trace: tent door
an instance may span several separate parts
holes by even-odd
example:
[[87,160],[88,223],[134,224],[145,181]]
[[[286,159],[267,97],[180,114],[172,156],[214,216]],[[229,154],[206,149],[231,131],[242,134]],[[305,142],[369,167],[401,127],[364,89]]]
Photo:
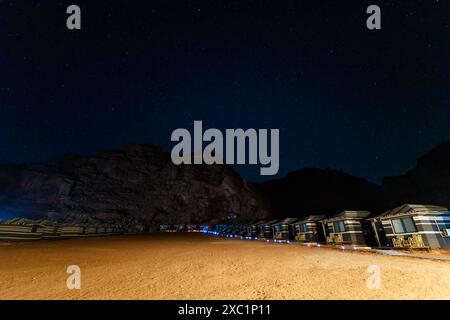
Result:
[[388,245],[388,241],[386,235],[381,221],[374,221],[372,225],[375,230],[378,242],[381,247],[385,247]]

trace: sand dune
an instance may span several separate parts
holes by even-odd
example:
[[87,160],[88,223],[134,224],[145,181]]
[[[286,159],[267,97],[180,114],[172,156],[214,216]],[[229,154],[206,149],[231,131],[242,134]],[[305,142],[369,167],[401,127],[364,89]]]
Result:
[[[450,262],[435,261],[333,250],[322,248],[307,248],[299,245],[269,244],[264,242],[223,239],[197,234],[153,234],[155,235],[93,238],[6,244],[0,245],[0,299],[450,299]],[[69,290],[66,285],[67,275],[66,270],[69,265],[78,265],[81,269],[81,290]],[[381,273],[381,289],[368,289],[366,282],[368,277],[367,268],[372,265],[380,266]]]

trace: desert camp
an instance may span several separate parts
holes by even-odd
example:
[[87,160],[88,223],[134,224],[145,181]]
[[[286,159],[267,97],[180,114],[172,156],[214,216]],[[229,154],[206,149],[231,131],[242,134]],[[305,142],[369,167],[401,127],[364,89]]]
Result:
[[[238,238],[248,240],[261,240],[290,243],[302,243],[334,246],[349,245],[370,248],[421,249],[450,248],[450,213],[447,208],[433,205],[405,204],[371,218],[369,211],[344,211],[328,218],[323,215],[311,215],[304,218],[287,218],[279,220],[265,220],[254,222],[240,222],[236,221],[210,224],[206,223],[174,224],[160,224],[157,229],[161,232],[187,232],[202,233],[231,238]],[[60,239],[81,237],[112,236],[126,234],[119,226],[110,224],[92,223],[66,223],[60,224],[47,220],[33,220],[22,218],[16,218],[0,221],[0,241],[20,241]]]
[[252,239],[257,239],[258,236],[260,232],[260,225],[263,225],[266,221],[267,220],[263,220],[252,223],[250,223],[247,227],[247,236]]
[[[207,319],[240,317],[253,320],[252,308],[268,306],[276,319],[307,317],[307,302],[301,301],[290,313],[284,300],[313,300],[315,316],[334,318],[339,314],[361,318],[377,311],[382,318],[388,311],[377,306],[358,312],[346,304],[322,309],[315,300],[364,299],[450,299],[450,239],[449,0],[413,1],[309,1],[305,0],[169,1],[81,1],[0,0],[0,299],[36,300],[40,299],[147,300],[143,312],[114,303],[102,304],[99,315],[129,317],[136,315],[173,318],[177,311],[159,300],[172,300],[171,305],[189,305],[180,317],[185,320],[206,318],[186,311],[215,305]],[[64,313],[46,304],[41,312],[35,302],[29,309],[12,306],[2,314],[65,317]],[[95,316],[76,307],[63,309],[74,317]],[[405,318],[420,308],[394,307]],[[421,308],[433,317],[438,308]],[[226,316],[223,304],[231,308]]]
[[326,235],[326,244],[341,244],[364,245],[368,245],[366,236],[367,230],[365,223],[365,219],[371,214],[367,211],[344,211],[330,218],[323,219],[322,222],[324,226]]
[[325,241],[323,226],[320,222],[325,216],[323,215],[311,215],[307,217],[302,219],[294,223],[293,229],[294,227],[294,236],[296,241],[312,243],[321,242]]
[[264,222],[258,225],[258,239],[263,240],[268,240],[273,239],[273,231],[272,229],[274,224],[275,224],[280,221],[278,220],[269,220],[271,221]]
[[410,249],[427,247],[438,248],[450,247],[450,213],[447,208],[433,205],[404,204],[386,212],[374,218],[370,219],[375,230],[378,243],[380,247],[410,248]]
[[56,224],[56,223],[46,220],[40,220],[42,221],[37,221],[39,228],[38,228],[42,233],[42,239],[45,240],[59,239],[61,236],[61,227]]
[[46,228],[38,223],[40,222],[28,219],[22,218],[16,218],[8,220],[0,221],[0,241],[23,241],[38,240],[42,239],[42,230]]
[[273,237],[274,241],[286,242],[289,241],[294,240],[295,236],[294,235],[294,228],[293,230],[294,223],[299,219],[295,218],[286,218],[274,224],[273,225]]
[[[405,204],[378,215],[370,216],[368,211],[345,211],[327,218],[323,215],[312,215],[302,218],[288,218],[277,220],[250,221],[227,220],[215,223],[204,223],[181,224],[161,223],[157,232],[127,232],[117,225],[110,225],[97,222],[75,223],[58,223],[46,220],[12,219],[0,222],[0,245],[5,243],[5,250],[21,242],[43,245],[27,248],[34,253],[33,263],[38,262],[39,267],[60,272],[61,262],[72,261],[74,254],[80,262],[89,259],[88,271],[101,270],[105,262],[114,259],[120,261],[109,268],[116,273],[106,283],[113,283],[123,271],[120,267],[126,264],[152,274],[154,269],[141,266],[158,266],[177,280],[158,281],[158,287],[151,291],[139,290],[139,297],[173,297],[173,293],[166,289],[178,285],[180,280],[189,290],[189,298],[203,297],[222,298],[225,291],[229,297],[243,297],[261,298],[256,291],[244,291],[252,286],[242,284],[249,275],[259,283],[269,280],[264,286],[271,298],[284,298],[286,291],[289,298],[299,298],[303,299],[336,297],[335,291],[330,297],[330,288],[345,288],[337,297],[351,298],[376,297],[362,287],[355,286],[354,277],[366,274],[367,265],[383,263],[383,270],[389,269],[394,276],[389,280],[395,288],[401,288],[407,277],[415,277],[426,288],[427,269],[421,270],[419,265],[427,263],[436,267],[437,263],[445,263],[450,246],[448,235],[450,215],[446,208],[437,206]],[[140,271],[127,273],[127,281],[114,289],[114,295],[125,287],[133,291],[144,281],[149,286],[160,277],[154,276],[134,278]],[[220,277],[224,273],[239,277],[235,284],[241,289],[228,288],[230,277]],[[418,257],[426,262],[415,264],[413,269],[409,269],[411,261],[401,257]],[[209,260],[208,273],[202,278],[199,269],[204,268],[204,260]],[[10,271],[24,259],[14,259],[7,262]],[[210,281],[207,287],[193,285],[192,276],[199,278],[195,283]],[[424,291],[423,297],[441,296],[440,292]],[[105,298],[105,290],[98,290],[92,297]],[[446,264],[438,268],[441,278],[447,273]],[[383,292],[382,298],[390,297],[389,293],[399,294],[397,289]],[[434,250],[446,250],[438,262]],[[190,270],[187,278],[178,270],[181,262],[183,270]],[[398,275],[396,270],[409,270],[408,276]],[[220,291],[207,289],[220,283]],[[417,297],[405,290],[404,297]],[[312,268],[316,268],[315,277],[309,276]],[[42,252],[52,257],[42,260]],[[175,256],[178,264],[169,263]],[[372,236],[381,242],[370,242]],[[330,272],[330,265],[339,270]],[[283,294],[278,288],[281,284],[283,288]],[[431,256],[426,256],[416,252],[423,252]],[[42,297],[54,297],[44,293]],[[263,270],[278,270],[268,273]],[[103,279],[98,274],[94,279]],[[125,292],[123,297],[132,297]],[[298,270],[304,271],[292,276]],[[8,255],[8,249],[2,252]],[[272,284],[277,282],[277,289]],[[310,287],[316,288],[311,293]],[[256,270],[254,262],[258,263]]]

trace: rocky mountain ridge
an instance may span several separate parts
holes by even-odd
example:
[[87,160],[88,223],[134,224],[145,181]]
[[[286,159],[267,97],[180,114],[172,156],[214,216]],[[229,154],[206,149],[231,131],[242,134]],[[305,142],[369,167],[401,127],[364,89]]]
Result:
[[141,230],[152,229],[159,223],[179,223],[217,221],[224,220],[229,213],[238,213],[241,220],[256,220],[266,218],[271,214],[267,204],[261,197],[258,190],[244,180],[228,166],[222,165],[209,166],[205,165],[173,165],[170,159],[170,155],[157,146],[132,144],[118,150],[104,151],[92,156],[84,157],[76,155],[68,155],[60,157],[44,165],[0,166],[0,207],[2,211],[16,215],[46,218],[61,222],[81,222],[94,221],[116,223]]

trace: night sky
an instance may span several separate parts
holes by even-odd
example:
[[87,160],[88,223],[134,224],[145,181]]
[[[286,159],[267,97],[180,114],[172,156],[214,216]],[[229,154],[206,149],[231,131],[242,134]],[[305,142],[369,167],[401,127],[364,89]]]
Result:
[[[442,141],[450,139],[450,81],[449,1],[283,1],[172,1],[0,1],[0,162],[43,162],[63,153],[89,154],[103,149],[116,148],[130,142],[161,144],[169,152],[173,144],[170,140],[171,132],[178,127],[192,129],[194,120],[202,120],[204,128],[280,128],[280,176],[302,167],[331,167],[378,182],[383,176],[401,174],[414,166],[416,159]],[[71,4],[80,5],[82,12],[82,31],[69,31],[66,27],[66,7]],[[380,5],[382,13],[382,30],[369,31],[366,27],[366,7],[371,4]],[[234,167],[247,179],[257,182],[274,177],[259,177],[259,165]]]

